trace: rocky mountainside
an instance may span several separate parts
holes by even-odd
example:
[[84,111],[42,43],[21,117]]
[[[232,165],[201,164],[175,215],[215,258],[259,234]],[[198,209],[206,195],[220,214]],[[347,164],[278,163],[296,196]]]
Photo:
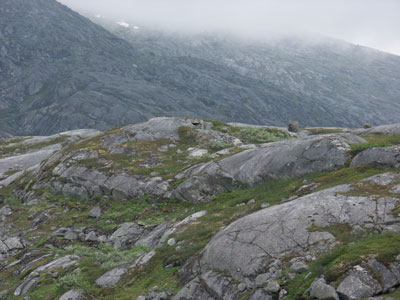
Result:
[[53,0],[3,0],[0,6],[0,134],[29,135],[51,134],[81,128],[94,128],[102,130],[143,121],[155,116],[198,116],[230,121],[258,124],[283,125],[289,120],[297,120],[308,126],[358,126],[368,121],[377,124],[397,121],[400,110],[397,97],[399,90],[399,58],[366,49],[351,47],[347,50],[341,50],[342,46],[301,46],[296,42],[270,47],[241,45],[233,41],[216,41],[206,38],[193,43],[164,37],[158,41],[151,37],[125,37],[130,43],[121,39]]
[[293,133],[283,128],[226,123],[205,119],[171,118],[155,118],[148,121],[103,132],[92,130],[74,130],[50,136],[7,137],[0,140],[0,299],[148,299],[180,300],[211,299],[254,300],[277,299],[379,299],[400,297],[400,124],[380,126],[368,129],[310,128]]
[[[188,57],[199,58],[230,69],[234,72],[275,86],[280,89],[289,91],[300,96],[301,101],[306,101],[312,120],[300,120],[309,126],[359,126],[362,122],[387,123],[380,111],[386,111],[391,123],[399,121],[392,109],[398,110],[398,102],[400,74],[397,70],[400,61],[399,57],[360,46],[356,46],[343,41],[320,37],[297,37],[275,38],[264,42],[238,39],[233,36],[204,34],[194,35],[162,32],[148,29],[144,26],[139,29],[132,26],[127,29],[103,17],[91,19],[129,42],[142,53],[151,53],[164,57]],[[315,105],[321,108],[318,114],[311,113]]]

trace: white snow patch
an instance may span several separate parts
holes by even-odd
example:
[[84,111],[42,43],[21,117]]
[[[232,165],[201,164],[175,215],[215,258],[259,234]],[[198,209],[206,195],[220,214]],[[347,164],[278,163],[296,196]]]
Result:
[[119,21],[115,23],[117,23],[117,24],[123,27],[129,28],[130,26],[131,25],[123,21]]

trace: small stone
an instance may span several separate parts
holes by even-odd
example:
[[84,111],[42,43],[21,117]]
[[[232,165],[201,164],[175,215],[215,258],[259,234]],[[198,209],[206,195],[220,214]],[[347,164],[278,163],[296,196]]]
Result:
[[313,298],[323,300],[339,300],[339,297],[336,292],[334,288],[326,283],[324,279],[320,278],[320,279],[315,280],[312,284],[310,288],[310,296]]
[[261,287],[265,286],[270,278],[270,274],[268,273],[263,273],[265,274],[260,274],[256,277],[255,282],[255,283],[257,287]]
[[151,172],[150,175],[152,177],[157,177],[159,174],[159,172]]
[[248,205],[256,203],[256,200],[255,199],[251,199],[247,202],[247,206]]
[[147,297],[143,296],[138,296],[136,300],[147,300]]
[[95,207],[91,209],[89,213],[88,212],[89,217],[94,218],[98,218],[102,215],[102,211],[100,207],[101,206],[95,206]]
[[265,202],[266,203],[262,203],[261,206],[262,209],[267,208],[271,206],[269,203]]
[[170,246],[174,246],[176,243],[176,242],[175,238],[172,238],[168,240],[167,244]]
[[247,285],[244,283],[240,283],[238,286],[238,290],[239,292],[243,292],[247,289]]
[[300,261],[297,261],[293,263],[290,268],[293,272],[298,273],[303,273],[307,271],[308,271],[309,267],[304,262]]
[[288,280],[294,279],[296,276],[297,275],[291,272],[287,272],[286,274],[285,272],[285,279]]
[[268,293],[273,294],[278,293],[280,291],[280,287],[279,283],[275,280],[269,280],[266,285],[265,289]]
[[89,232],[86,236],[85,240],[88,241],[90,241],[97,242],[98,240],[96,233],[94,231],[90,231],[92,232]]
[[65,232],[64,239],[69,240],[76,240],[78,239],[78,235],[74,232],[72,231],[68,231],[66,234]]
[[24,204],[27,206],[33,206],[38,204],[39,203],[38,199],[35,199],[31,200]]

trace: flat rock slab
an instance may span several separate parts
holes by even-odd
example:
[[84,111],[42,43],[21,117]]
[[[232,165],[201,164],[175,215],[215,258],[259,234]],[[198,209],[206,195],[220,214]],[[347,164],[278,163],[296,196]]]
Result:
[[287,255],[305,256],[310,255],[314,256],[327,251],[337,243],[332,234],[322,231],[309,231],[310,226],[324,227],[337,224],[347,224],[361,228],[367,228],[379,230],[400,231],[400,218],[393,215],[392,211],[396,206],[398,198],[373,198],[357,196],[348,196],[341,194],[351,190],[351,185],[342,185],[337,187],[311,194],[297,199],[291,202],[267,208],[240,219],[218,232],[206,247],[201,262],[202,268],[209,269],[217,269],[228,272],[234,277],[240,279],[244,277],[257,275],[269,267],[275,259],[279,259]]
[[383,125],[377,126],[367,129],[357,129],[352,131],[353,133],[358,134],[369,134],[374,133],[393,134],[400,134],[400,123],[396,123],[398,124]]
[[0,176],[4,175],[4,173],[10,170],[24,170],[39,164],[40,163],[51,156],[54,152],[61,149],[61,145],[59,144],[49,146],[37,151],[20,155],[8,157],[6,158],[0,159]]
[[121,278],[128,270],[128,268],[124,267],[117,267],[107,272],[97,279],[96,282],[97,285],[103,288],[109,288],[114,286],[118,283]]

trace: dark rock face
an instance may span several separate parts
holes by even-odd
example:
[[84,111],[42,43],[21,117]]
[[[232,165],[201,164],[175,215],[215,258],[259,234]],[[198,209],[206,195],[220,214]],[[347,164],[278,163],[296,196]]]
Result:
[[376,148],[368,149],[360,153],[352,160],[351,165],[353,167],[364,165],[370,165],[377,168],[398,168],[400,165],[400,146],[393,146],[389,147]]

